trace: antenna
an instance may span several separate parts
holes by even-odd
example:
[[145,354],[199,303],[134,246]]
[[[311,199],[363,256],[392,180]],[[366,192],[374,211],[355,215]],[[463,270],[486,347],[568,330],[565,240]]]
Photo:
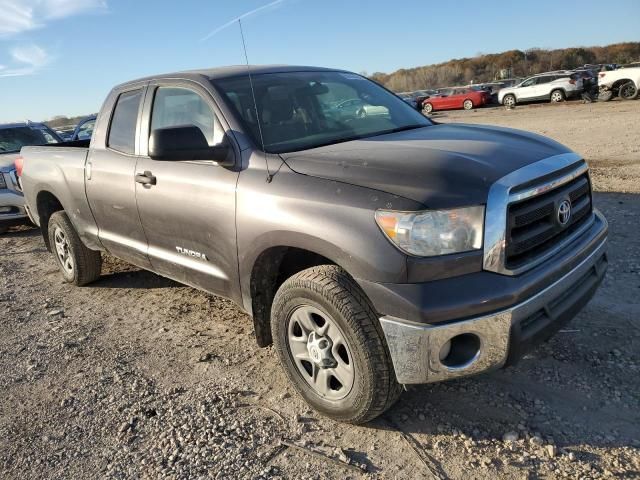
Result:
[[246,45],[241,20],[241,18],[238,18],[238,22],[240,30],[242,41],[246,65],[249,79],[251,92],[253,101],[258,128],[262,149],[265,155],[265,159],[267,174],[266,182],[270,184],[273,179],[273,175],[270,173],[268,159],[268,154],[266,151],[262,129],[258,109],[257,102],[252,79],[251,69],[249,64]]

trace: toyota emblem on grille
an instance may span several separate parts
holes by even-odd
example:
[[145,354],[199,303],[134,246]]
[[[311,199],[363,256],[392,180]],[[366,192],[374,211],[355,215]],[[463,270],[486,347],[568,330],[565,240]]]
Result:
[[571,217],[571,204],[569,199],[564,199],[559,205],[557,211],[557,219],[560,225],[563,226],[567,225]]

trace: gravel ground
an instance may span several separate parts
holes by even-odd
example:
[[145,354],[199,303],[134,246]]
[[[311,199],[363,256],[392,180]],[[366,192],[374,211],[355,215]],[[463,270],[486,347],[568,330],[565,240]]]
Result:
[[[604,167],[614,172],[596,179],[596,203],[610,219],[610,270],[596,297],[565,329],[513,367],[474,378],[410,388],[387,414],[364,427],[338,424],[317,415],[290,389],[273,350],[256,348],[250,319],[230,302],[196,291],[105,256],[102,280],[82,289],[64,284],[36,229],[16,229],[0,238],[0,478],[204,478],[373,479],[436,478],[513,479],[556,478],[640,478],[640,263],[638,175],[628,181],[630,193],[615,193],[621,162],[638,162],[638,129],[629,141],[628,155],[619,145],[627,136],[630,119],[640,102],[519,108],[511,112],[494,109],[448,114],[440,118],[505,124],[503,114],[512,126],[545,132],[576,149],[604,161],[605,148],[590,131],[606,122],[591,119],[593,111],[612,112],[606,123],[620,155]],[[587,132],[574,139],[571,132]],[[623,134],[615,125],[627,125]]]

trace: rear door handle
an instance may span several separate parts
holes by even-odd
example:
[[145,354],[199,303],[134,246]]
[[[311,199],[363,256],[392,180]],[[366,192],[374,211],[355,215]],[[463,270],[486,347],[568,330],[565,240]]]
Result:
[[156,185],[156,177],[152,175],[153,174],[149,171],[145,171],[144,173],[135,175],[135,182],[139,183],[143,185],[148,186]]

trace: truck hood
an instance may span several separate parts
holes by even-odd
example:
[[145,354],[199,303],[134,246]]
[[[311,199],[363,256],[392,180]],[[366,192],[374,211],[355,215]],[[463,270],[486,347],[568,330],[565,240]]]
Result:
[[14,168],[14,162],[17,157],[19,157],[19,153],[0,153],[0,171],[5,171],[10,170]]
[[429,208],[443,208],[486,203],[489,188],[497,180],[513,171],[550,156],[570,152],[568,148],[548,138],[527,132],[498,127],[460,124],[440,124],[417,129],[352,141],[281,155],[294,172],[374,189],[417,201]]

